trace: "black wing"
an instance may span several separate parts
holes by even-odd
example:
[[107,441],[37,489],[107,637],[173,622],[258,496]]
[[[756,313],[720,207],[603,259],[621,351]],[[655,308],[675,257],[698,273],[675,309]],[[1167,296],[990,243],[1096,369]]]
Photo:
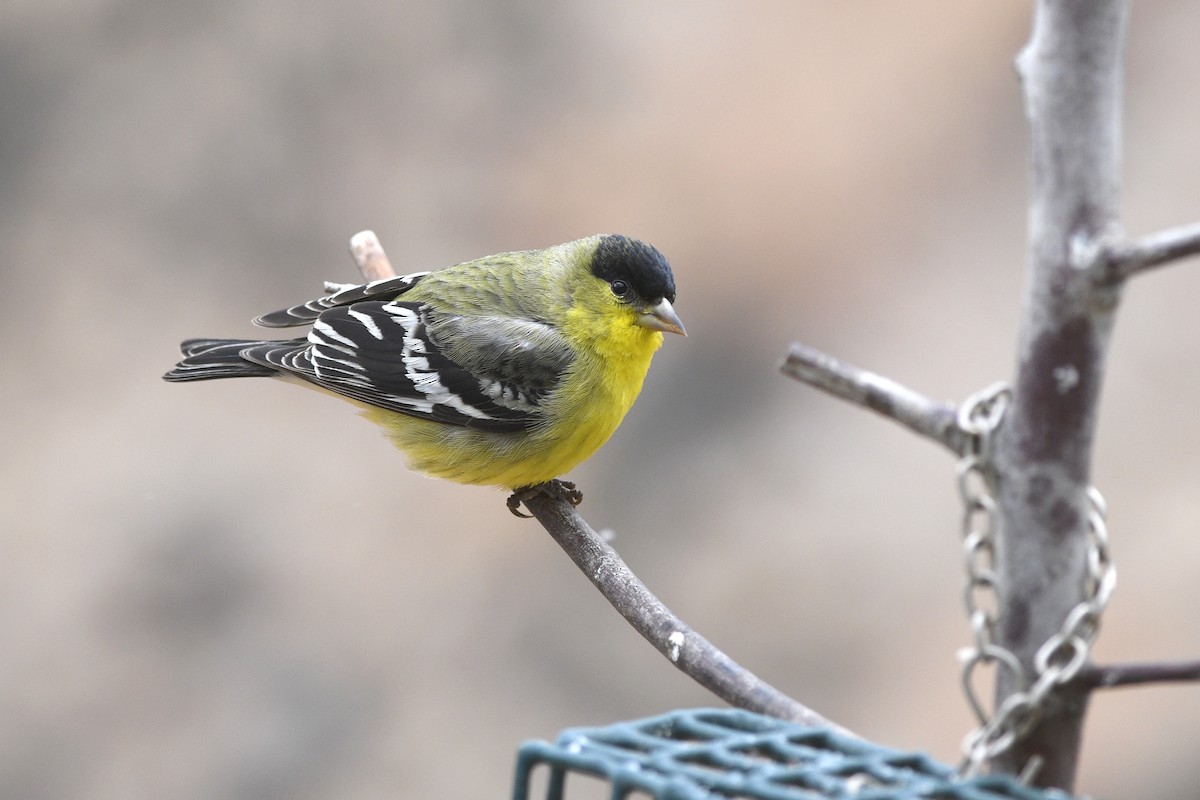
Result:
[[468,317],[438,312],[421,303],[345,300],[319,313],[306,342],[259,343],[241,352],[250,361],[295,373],[324,388],[371,405],[437,421],[497,432],[525,430],[544,420],[543,402],[560,384],[573,359],[572,351],[559,331],[543,323],[500,317]]
[[[368,300],[393,300],[417,284],[428,272],[418,272],[406,275],[380,279],[361,285],[344,286],[323,297],[289,308],[262,315],[254,320],[254,324],[264,327],[279,328],[309,324],[313,322],[324,312],[332,308]],[[339,285],[329,284],[330,288]]]

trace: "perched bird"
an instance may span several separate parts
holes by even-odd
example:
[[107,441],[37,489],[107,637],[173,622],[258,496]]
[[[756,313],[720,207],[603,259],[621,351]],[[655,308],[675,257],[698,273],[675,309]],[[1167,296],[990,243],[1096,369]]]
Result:
[[[550,483],[592,455],[612,435],[638,396],[654,352],[662,345],[662,331],[687,335],[672,305],[677,293],[666,257],[646,243],[620,235],[597,235],[545,249],[497,254],[432,272],[420,272],[342,288],[320,299],[259,317],[254,323],[268,328],[313,325],[307,337],[280,341],[189,338],[180,345],[185,358],[163,377],[170,382],[236,377],[275,377],[323,389],[358,405],[366,418],[382,426],[418,472],[467,484],[492,485],[515,490],[508,506],[516,512],[520,491]],[[578,492],[565,494],[578,503]]]

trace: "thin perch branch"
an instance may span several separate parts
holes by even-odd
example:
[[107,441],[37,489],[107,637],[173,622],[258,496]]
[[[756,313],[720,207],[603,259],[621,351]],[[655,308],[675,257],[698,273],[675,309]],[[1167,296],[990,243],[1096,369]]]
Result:
[[897,422],[918,434],[936,441],[961,456],[969,447],[968,437],[957,423],[957,410],[954,406],[933,400],[891,380],[841,361],[812,347],[794,342],[780,369],[784,374],[837,397],[874,411]]
[[599,536],[567,501],[539,493],[523,501],[527,508],[619,613],[648,641],[679,669],[722,699],[734,706],[807,725],[843,729],[769,685],[735,662],[673,614],[634,574],[616,551]]
[[1076,679],[1083,687],[1094,690],[1151,683],[1200,681],[1200,660],[1193,661],[1137,663],[1125,663],[1105,665],[1090,665],[1083,668]]
[[1200,222],[1158,232],[1141,238],[1113,243],[1101,247],[1096,254],[1097,277],[1102,283],[1111,284],[1118,283],[1137,273],[1181,259],[1200,254]]
[[[616,552],[596,534],[571,505],[564,500],[539,493],[524,500],[525,505],[568,555],[624,618],[679,669],[722,699],[734,706],[807,725],[831,727],[849,735],[853,735],[764,682],[735,662],[678,618],[639,580]],[[370,281],[394,276],[395,272],[374,232],[364,231],[351,238],[351,253],[364,278]]]

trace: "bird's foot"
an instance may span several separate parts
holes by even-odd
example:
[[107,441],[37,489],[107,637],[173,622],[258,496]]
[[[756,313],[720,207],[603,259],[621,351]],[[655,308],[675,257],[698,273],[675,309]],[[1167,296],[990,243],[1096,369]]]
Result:
[[530,514],[523,513],[520,509],[522,503],[539,494],[545,494],[552,498],[564,500],[574,506],[579,506],[583,498],[582,493],[573,482],[555,479],[544,483],[525,487],[514,490],[507,500],[507,507],[515,516],[523,518],[532,518]]
[[523,502],[527,499],[537,494],[540,490],[540,485],[535,485],[514,490],[507,499],[506,503],[508,508],[513,515],[520,518],[532,518],[532,515],[525,513],[520,510]]
[[575,483],[559,479],[555,479],[543,485],[543,490],[552,497],[564,500],[574,507],[580,505],[583,499],[582,491],[577,488]]

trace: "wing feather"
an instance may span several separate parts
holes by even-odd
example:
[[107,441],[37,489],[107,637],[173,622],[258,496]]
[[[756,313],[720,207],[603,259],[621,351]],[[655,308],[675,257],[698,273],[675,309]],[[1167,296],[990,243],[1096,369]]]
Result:
[[335,289],[331,294],[299,305],[262,315],[254,320],[254,324],[262,327],[279,328],[310,324],[320,317],[322,313],[332,308],[370,300],[392,300],[410,289],[430,272],[418,272],[377,280],[361,285],[327,284],[327,288]]
[[292,372],[324,388],[368,404],[427,419],[495,432],[525,430],[543,421],[543,403],[559,384],[573,360],[571,349],[557,329],[543,323],[500,317],[471,317],[437,312],[426,304],[399,301],[355,300],[337,303],[317,314],[307,340],[256,344],[241,352],[247,360]]

